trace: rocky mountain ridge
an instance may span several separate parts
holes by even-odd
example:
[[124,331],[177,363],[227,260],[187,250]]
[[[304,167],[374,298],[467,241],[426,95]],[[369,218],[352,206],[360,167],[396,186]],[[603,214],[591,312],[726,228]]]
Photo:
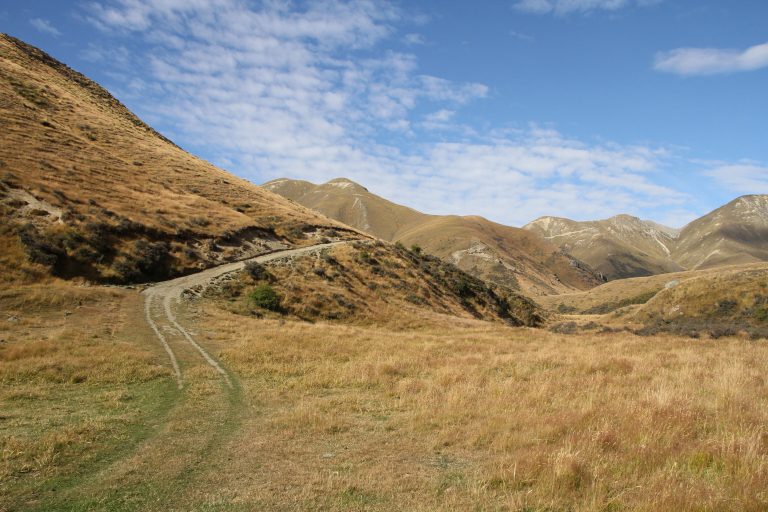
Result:
[[645,276],[674,271],[702,269],[728,265],[768,261],[768,195],[746,195],[738,198],[690,223],[679,230],[627,215],[620,215],[604,220],[581,222],[555,217],[541,217],[522,228],[537,233],[556,244],[565,251],[586,262],[610,279]]

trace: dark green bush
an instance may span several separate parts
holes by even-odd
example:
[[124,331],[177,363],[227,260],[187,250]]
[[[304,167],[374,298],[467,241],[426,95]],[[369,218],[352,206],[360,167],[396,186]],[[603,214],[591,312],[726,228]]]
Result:
[[250,302],[258,307],[272,311],[280,311],[280,297],[274,289],[269,284],[260,284],[254,288],[248,297]]

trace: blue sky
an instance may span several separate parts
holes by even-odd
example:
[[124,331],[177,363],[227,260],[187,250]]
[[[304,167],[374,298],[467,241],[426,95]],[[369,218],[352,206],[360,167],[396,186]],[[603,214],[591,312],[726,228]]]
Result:
[[626,212],[678,227],[742,194],[768,192],[768,2],[762,0],[655,0],[363,1],[134,0],[66,1],[33,0],[0,4],[0,30],[30,42],[101,83],[141,117],[188,150],[256,183],[284,176],[320,182],[343,175],[392,200],[431,213],[478,214],[505,224],[521,225],[543,214],[587,220]]

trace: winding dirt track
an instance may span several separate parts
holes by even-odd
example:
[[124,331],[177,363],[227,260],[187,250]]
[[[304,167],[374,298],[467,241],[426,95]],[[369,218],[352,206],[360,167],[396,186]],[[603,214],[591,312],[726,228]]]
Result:
[[178,307],[185,292],[199,294],[206,288],[227,274],[239,271],[249,262],[263,263],[320,251],[347,242],[334,242],[280,251],[240,261],[217,266],[197,273],[158,283],[141,292],[145,299],[145,318],[168,355],[176,378],[179,389],[183,388],[184,382],[182,367],[167,335],[179,335],[213,368],[220,374],[229,388],[233,387],[232,377],[194,338],[192,334],[180,324],[174,313],[174,304]]

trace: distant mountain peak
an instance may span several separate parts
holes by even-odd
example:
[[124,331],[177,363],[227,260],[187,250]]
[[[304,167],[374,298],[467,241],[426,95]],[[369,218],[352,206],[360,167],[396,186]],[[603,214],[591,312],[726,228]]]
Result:
[[339,177],[328,181],[320,186],[331,186],[341,188],[357,189],[361,189],[368,192],[368,189],[357,183],[347,178]]

